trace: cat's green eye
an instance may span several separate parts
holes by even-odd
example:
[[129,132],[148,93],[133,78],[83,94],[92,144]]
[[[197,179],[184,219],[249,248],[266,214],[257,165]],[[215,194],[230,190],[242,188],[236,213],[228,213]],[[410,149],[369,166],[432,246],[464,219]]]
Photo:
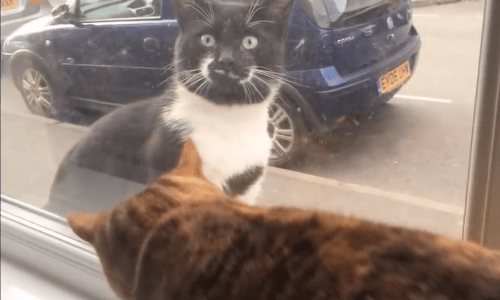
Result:
[[252,49],[256,47],[258,43],[258,41],[256,37],[250,36],[248,36],[244,38],[242,42],[243,47],[247,49]]
[[211,47],[215,45],[215,38],[211,35],[206,34],[202,36],[201,37],[201,42],[204,46],[209,47]]

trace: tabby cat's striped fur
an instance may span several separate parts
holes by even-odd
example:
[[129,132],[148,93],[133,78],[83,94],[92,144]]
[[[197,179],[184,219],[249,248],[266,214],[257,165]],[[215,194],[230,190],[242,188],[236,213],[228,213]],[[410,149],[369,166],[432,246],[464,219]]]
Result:
[[500,254],[477,245],[425,232],[394,227],[330,213],[289,208],[269,208],[249,206],[231,198],[203,176],[199,157],[192,142],[188,140],[185,144],[179,164],[171,173],[164,175],[142,192],[107,211],[96,214],[73,214],[68,217],[69,223],[78,236],[95,246],[109,283],[122,299],[250,299],[298,299],[401,300],[500,300]]

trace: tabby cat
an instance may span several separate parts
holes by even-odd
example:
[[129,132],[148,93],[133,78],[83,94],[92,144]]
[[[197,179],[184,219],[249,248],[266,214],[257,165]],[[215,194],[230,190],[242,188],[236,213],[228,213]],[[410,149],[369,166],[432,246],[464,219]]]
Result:
[[469,242],[464,242],[426,232],[394,227],[330,213],[289,208],[267,208],[243,204],[206,179],[194,144],[189,139],[184,146],[178,166],[136,195],[109,210],[94,214],[77,213],[68,216],[69,224],[77,235],[94,246],[100,259],[110,286],[123,299],[143,300],[148,299],[195,299],[232,300],[276,299],[409,300],[500,300],[500,253]]
[[[176,11],[180,32],[175,44],[174,73],[171,86],[165,96],[120,108],[95,123],[88,134],[71,149],[62,162],[56,175],[46,209],[61,214],[80,209],[98,211],[137,191],[163,173],[175,166],[184,140],[188,137],[194,141],[203,161],[203,172],[208,179],[230,195],[236,195],[252,204],[259,193],[271,149],[271,140],[268,133],[268,109],[280,86],[284,47],[283,37],[293,0],[172,0]],[[139,184],[130,186],[129,181]]]

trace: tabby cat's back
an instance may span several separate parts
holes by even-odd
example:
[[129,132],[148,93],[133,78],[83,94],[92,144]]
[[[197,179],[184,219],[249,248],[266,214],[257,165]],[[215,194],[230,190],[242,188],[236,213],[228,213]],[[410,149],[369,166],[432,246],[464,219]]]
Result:
[[359,300],[500,300],[500,253],[475,244],[421,231],[395,227],[331,213],[290,208],[269,208],[246,205],[227,195],[203,176],[200,160],[193,143],[189,139],[185,144],[178,166],[142,192],[109,211],[96,214],[75,214],[68,217],[71,227],[83,239],[95,246],[109,283],[122,299],[334,299]]

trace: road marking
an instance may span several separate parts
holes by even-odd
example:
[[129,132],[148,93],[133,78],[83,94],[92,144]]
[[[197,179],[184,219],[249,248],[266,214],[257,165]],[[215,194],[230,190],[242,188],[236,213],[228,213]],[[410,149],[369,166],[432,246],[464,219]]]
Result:
[[394,192],[383,190],[373,187],[339,181],[314,175],[307,174],[289,170],[277,168],[269,166],[267,171],[271,174],[273,173],[285,177],[323,186],[333,188],[346,190],[362,194],[376,196],[394,201],[403,203],[422,208],[427,209],[435,210],[459,216],[463,216],[465,208],[463,205],[455,205],[415,196]]
[[420,17],[438,17],[438,15],[432,14],[415,14],[414,12],[413,16]]
[[423,101],[433,102],[442,103],[451,103],[452,101],[453,100],[428,97],[419,96],[405,95],[396,94],[394,97],[396,98],[412,100]]

